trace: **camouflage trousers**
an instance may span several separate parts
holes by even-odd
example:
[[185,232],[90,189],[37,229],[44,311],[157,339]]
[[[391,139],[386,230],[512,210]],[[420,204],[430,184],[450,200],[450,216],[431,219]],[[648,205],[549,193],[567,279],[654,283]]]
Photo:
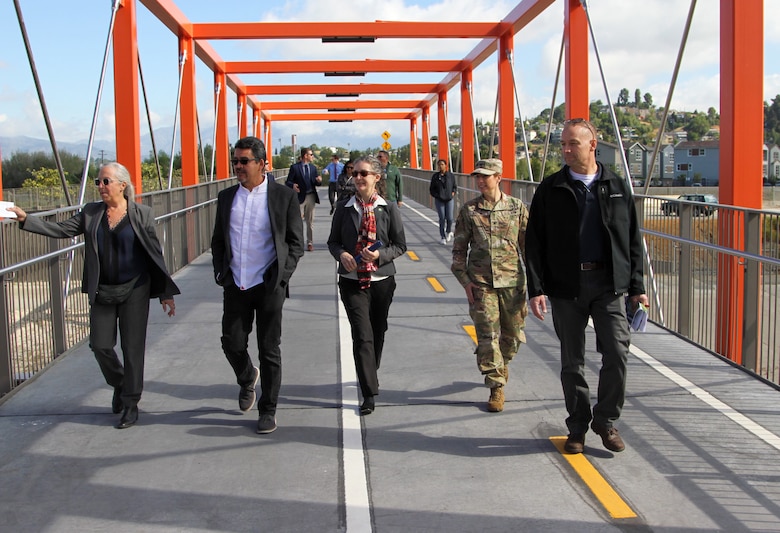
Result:
[[519,349],[521,343],[527,342],[524,331],[525,319],[528,311],[524,287],[496,288],[480,285],[473,291],[474,301],[469,310],[476,331],[477,345],[475,352],[479,370],[485,377],[485,385],[491,388],[507,385],[507,366]]

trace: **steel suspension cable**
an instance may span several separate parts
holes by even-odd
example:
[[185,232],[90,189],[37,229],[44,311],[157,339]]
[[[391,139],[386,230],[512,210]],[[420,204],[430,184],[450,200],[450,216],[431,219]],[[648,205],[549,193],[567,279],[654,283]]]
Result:
[[[476,123],[476,119],[473,112],[474,108],[473,103],[472,87],[472,83],[470,81],[467,85],[467,92],[469,99],[469,104],[472,111],[472,124],[474,131],[474,139],[475,145],[474,147],[477,160],[481,159],[480,147],[479,140],[479,134],[478,129]],[[472,164],[474,164],[473,158],[474,154],[472,154]]]
[[[196,107],[196,124],[197,128],[199,149],[200,157],[200,168],[202,168],[204,177],[206,176],[206,170],[205,155],[200,126],[199,115]],[[200,182],[200,178],[198,178],[198,183]]]
[[[49,115],[38,74],[31,47],[28,37],[20,5],[18,0],[14,0],[14,4],[16,12],[27,54],[43,115],[53,152],[54,157],[64,194],[67,202],[69,206],[73,205],[67,185],[63,166],[60,157]],[[87,163],[84,168],[89,168]]]
[[[692,0],[690,6],[679,49],[665,105],[662,119],[657,138],[655,143],[649,171],[646,177],[643,192],[646,196],[648,192],[656,161],[667,122],[667,119],[672,97],[676,84],[684,51],[687,41],[696,4],[696,0]],[[663,169],[661,169],[659,174],[663,175]]]
[[159,190],[163,191],[163,187],[161,171],[154,133],[151,118],[149,105],[144,80],[141,64],[140,53],[139,51],[138,58],[139,78],[140,80],[145,107],[150,134],[150,137],[152,145],[153,156],[157,173]]
[[[586,13],[587,21],[604,88],[617,141],[618,149],[625,172],[625,176],[629,189],[633,195],[633,186],[631,182],[631,178],[626,156],[621,137],[614,108],[607,85],[606,79],[602,65],[598,48],[587,4],[587,0],[580,0]],[[665,325],[663,313],[654,272],[645,237],[644,234],[642,239],[644,260],[648,266],[648,276],[651,282],[656,306],[658,311],[661,325]]]
[[553,91],[547,130],[544,147],[539,181],[543,180],[545,175],[545,171],[551,133],[558,87],[565,44],[565,34],[562,36],[557,68]]
[[185,48],[180,55],[179,62],[179,75],[174,120],[174,125],[170,157],[170,161],[168,179],[168,189],[171,189],[172,185],[174,158],[178,122],[178,118],[180,106],[180,98],[182,89],[183,75],[183,71],[187,58],[187,52]]
[[[514,66],[512,52],[507,49],[507,58],[510,64],[510,69],[512,76],[512,80],[518,116],[520,122],[524,146],[525,154],[529,175],[529,180],[533,182],[533,176],[526,132],[520,108],[519,99],[514,71]],[[513,149],[513,162],[516,156]]]
[[497,85],[496,101],[494,109],[494,113],[491,134],[491,140],[489,154],[489,158],[493,158],[495,142],[496,134],[496,125],[498,108],[500,87]]
[[214,180],[215,152],[216,154],[217,129],[218,118],[219,104],[219,99],[221,91],[221,83],[215,83],[215,104],[214,119],[213,138],[211,158],[210,173],[209,182]]

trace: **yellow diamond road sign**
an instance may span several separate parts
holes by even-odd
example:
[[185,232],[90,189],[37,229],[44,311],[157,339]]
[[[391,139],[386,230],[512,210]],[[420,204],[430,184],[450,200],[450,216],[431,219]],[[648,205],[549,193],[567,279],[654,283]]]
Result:
[[384,131],[381,136],[385,141],[389,139],[391,136],[391,135],[388,131]]
[[385,141],[381,146],[384,150],[387,150],[391,149],[391,145],[389,142]]

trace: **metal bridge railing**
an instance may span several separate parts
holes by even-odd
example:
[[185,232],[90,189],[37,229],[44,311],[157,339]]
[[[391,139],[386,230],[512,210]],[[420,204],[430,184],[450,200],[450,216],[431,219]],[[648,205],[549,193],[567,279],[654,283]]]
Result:
[[[0,322],[0,397],[40,371],[56,357],[89,337],[89,306],[87,296],[81,292],[83,265],[83,239],[54,239],[22,231],[14,220],[0,221],[0,304],[5,312],[5,319]],[[171,273],[176,272],[210,248],[218,192],[233,184],[235,180],[219,180],[197,185],[139,195],[136,201],[151,206],[157,222],[157,229],[167,267]],[[36,214],[50,220],[66,220],[81,207],[69,207]],[[29,206],[18,198],[20,206],[30,211],[35,211],[35,204]],[[286,174],[283,169],[272,173],[276,179]]]
[[[650,318],[653,322],[690,340],[700,346],[724,357],[776,385],[780,385],[780,212],[739,208],[717,204],[671,200],[677,209],[662,208],[671,199],[663,197],[636,195],[637,208],[650,260],[645,269],[647,294],[651,301]],[[432,171],[402,169],[405,196],[425,206],[435,207],[428,190]],[[538,185],[533,182],[506,180],[512,195],[529,204]],[[479,195],[474,179],[466,175],[456,174],[458,182],[458,205]],[[734,304],[738,297],[743,303],[744,313],[740,320],[719,324],[718,308]],[[722,247],[718,242],[732,243]]]

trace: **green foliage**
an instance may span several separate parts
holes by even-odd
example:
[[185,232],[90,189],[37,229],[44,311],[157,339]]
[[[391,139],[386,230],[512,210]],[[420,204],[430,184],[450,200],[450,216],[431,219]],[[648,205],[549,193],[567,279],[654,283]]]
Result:
[[[21,188],[30,189],[62,189],[62,183],[58,171],[52,168],[39,168],[39,169],[31,171],[32,176],[24,181]],[[66,183],[68,177],[66,172]]]
[[[53,154],[40,151],[35,152],[16,152],[2,161],[3,188],[16,188],[21,187],[25,180],[33,178],[33,169],[57,169]],[[82,156],[61,150],[59,154],[63,169],[69,183],[79,183],[84,170],[84,162]],[[93,163],[89,169],[89,176],[94,177],[97,172],[96,167]],[[61,188],[59,181],[57,185]]]

